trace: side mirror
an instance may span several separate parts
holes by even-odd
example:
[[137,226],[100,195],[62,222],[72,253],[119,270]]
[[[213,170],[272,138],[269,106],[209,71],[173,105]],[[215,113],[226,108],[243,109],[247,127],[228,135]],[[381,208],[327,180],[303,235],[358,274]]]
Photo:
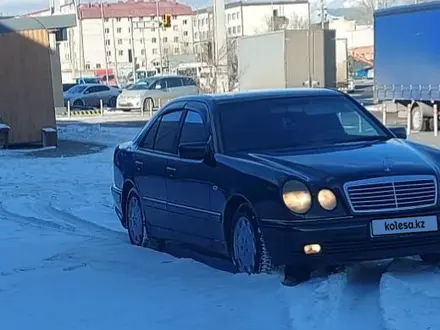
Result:
[[407,139],[407,132],[405,127],[403,126],[396,126],[394,127],[389,127],[389,129],[397,138],[402,139]]
[[197,142],[195,143],[182,143],[180,144],[178,149],[179,153],[179,156],[184,159],[198,160],[202,160],[206,158],[208,148],[208,144],[205,142]]

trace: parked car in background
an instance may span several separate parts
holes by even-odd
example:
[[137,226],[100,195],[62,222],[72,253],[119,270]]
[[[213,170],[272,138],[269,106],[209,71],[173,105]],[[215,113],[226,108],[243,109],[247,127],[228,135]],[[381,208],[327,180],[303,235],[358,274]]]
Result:
[[101,84],[102,82],[101,78],[97,77],[79,77],[81,78],[77,78],[76,81],[77,84]]
[[270,271],[272,266],[285,265],[297,278],[308,279],[312,270],[328,265],[342,265],[358,261],[420,255],[424,261],[440,262],[440,248],[438,183],[440,179],[440,153],[438,149],[406,140],[406,130],[402,127],[386,128],[378,119],[345,93],[323,89],[294,89],[287,90],[184,97],[173,100],[163,107],[133,141],[119,145],[114,152],[114,184],[112,188],[117,213],[128,232],[131,243],[139,246],[153,243],[158,248],[164,240],[177,240],[230,256],[238,271],[249,273]]
[[164,104],[170,100],[180,96],[200,94],[200,90],[195,81],[190,77],[175,75],[171,75],[167,76],[154,76],[141,80],[125,89],[122,92],[119,96],[117,102],[117,108],[126,111],[130,111],[134,109],[144,109],[144,111],[149,111]]
[[70,105],[75,108],[100,107],[100,100],[102,100],[104,105],[111,107],[115,107],[117,98],[120,92],[119,88],[110,87],[105,85],[97,84],[79,84],[71,88],[66,92],[64,94],[64,103],[66,107],[69,101]]
[[74,86],[78,85],[76,84],[78,83],[65,83],[67,84],[63,84],[63,92],[66,92],[67,91]]

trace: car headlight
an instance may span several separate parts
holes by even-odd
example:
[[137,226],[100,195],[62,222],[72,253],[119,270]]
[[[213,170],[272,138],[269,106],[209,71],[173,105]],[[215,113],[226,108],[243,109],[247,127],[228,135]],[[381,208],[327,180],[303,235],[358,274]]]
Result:
[[319,191],[318,196],[318,202],[323,209],[330,211],[335,209],[337,205],[337,199],[335,195],[331,190],[327,189],[323,189]]
[[311,208],[312,198],[309,190],[305,184],[299,181],[292,180],[285,183],[283,187],[282,195],[284,203],[291,211],[296,213],[303,214],[307,212]]

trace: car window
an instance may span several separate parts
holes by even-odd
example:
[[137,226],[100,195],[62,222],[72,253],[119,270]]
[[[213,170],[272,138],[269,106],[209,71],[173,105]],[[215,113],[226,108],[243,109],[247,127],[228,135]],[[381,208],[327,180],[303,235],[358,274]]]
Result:
[[391,137],[383,126],[372,118],[355,103],[343,96],[317,96],[313,97],[302,97],[245,101],[224,103],[219,105],[220,121],[223,142],[227,152],[240,151],[250,151],[284,149],[315,147],[324,145],[375,140],[385,140]]
[[183,84],[186,86],[193,86],[193,85],[195,86],[196,85],[195,81],[191,78],[187,77],[183,78],[182,77]]
[[148,130],[141,143],[140,142],[140,147],[144,149],[153,149],[154,145],[155,138],[157,133],[160,122],[160,118],[157,119],[159,120],[155,120],[151,127]]
[[167,88],[167,84],[166,79],[159,79],[161,80],[157,80],[154,84],[153,89],[163,89]]
[[101,92],[110,90],[109,89],[109,87],[107,86],[96,86],[95,89],[96,87],[96,92]]
[[170,153],[177,153],[177,139],[180,127],[180,122],[183,112],[184,111],[177,111],[175,112],[169,113],[162,116],[160,122],[157,134],[155,139],[154,146],[154,150]]
[[93,87],[89,87],[85,92],[87,94],[96,93],[100,91],[99,88],[99,86],[91,86]]
[[185,118],[180,139],[180,143],[204,142],[208,141],[208,136],[203,120],[201,116],[198,112],[192,111],[188,111]]
[[76,85],[72,87],[73,88],[68,89],[68,93],[81,93],[88,87],[84,85]]
[[171,78],[167,78],[166,80],[168,89],[169,88],[173,88],[180,87],[182,86],[182,82],[180,77],[173,77]]

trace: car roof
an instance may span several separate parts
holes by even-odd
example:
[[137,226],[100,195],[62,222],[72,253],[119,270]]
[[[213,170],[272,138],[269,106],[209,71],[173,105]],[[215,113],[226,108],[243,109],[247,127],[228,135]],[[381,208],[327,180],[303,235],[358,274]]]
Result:
[[210,102],[218,104],[224,103],[246,101],[271,99],[291,97],[305,97],[328,96],[340,96],[342,93],[336,90],[321,88],[293,88],[289,89],[260,90],[241,92],[233,92],[217,94],[202,94],[178,97],[174,101],[199,101]]

